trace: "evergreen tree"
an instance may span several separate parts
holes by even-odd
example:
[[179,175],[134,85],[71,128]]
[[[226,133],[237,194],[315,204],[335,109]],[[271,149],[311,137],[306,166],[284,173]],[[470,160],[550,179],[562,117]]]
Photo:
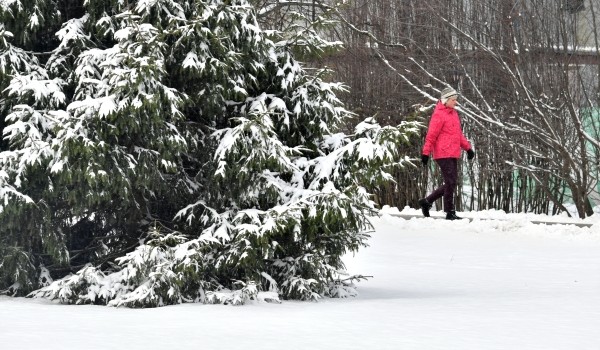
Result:
[[[366,245],[373,206],[368,194],[360,185],[361,181],[380,182],[390,179],[385,167],[398,165],[397,145],[417,126],[409,124],[394,128],[380,128],[373,119],[361,123],[352,136],[338,131],[350,114],[335,96],[344,86],[326,81],[326,70],[309,74],[290,52],[288,42],[258,27],[253,8],[243,0],[83,1],[74,6],[70,1],[29,1],[1,1],[0,56],[1,111],[5,141],[0,157],[0,289],[15,295],[31,294],[72,303],[94,303],[145,307],[195,301],[241,304],[250,299],[316,299],[326,296],[344,296],[355,293],[348,282],[357,277],[343,278],[342,255]],[[31,24],[34,16],[47,19],[44,34]],[[47,40],[48,32],[55,33],[55,39]]]

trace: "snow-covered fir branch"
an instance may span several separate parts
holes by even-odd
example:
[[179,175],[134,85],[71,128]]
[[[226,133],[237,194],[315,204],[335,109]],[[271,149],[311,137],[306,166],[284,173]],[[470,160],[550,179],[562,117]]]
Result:
[[[407,165],[409,160],[398,153],[398,147],[419,125],[410,124],[383,128],[372,118],[360,124],[353,135],[341,134],[340,127],[351,115],[336,96],[345,89],[342,84],[325,80],[326,70],[307,71],[273,32],[260,29],[254,9],[245,0],[227,1],[116,1],[108,8],[93,0],[80,2],[84,13],[49,28],[56,36],[49,59],[32,61],[8,33],[18,28],[5,23],[0,60],[2,64],[0,110],[8,111],[3,133],[8,143],[0,154],[0,247],[18,247],[0,251],[0,290],[59,300],[66,303],[95,303],[116,306],[146,307],[191,302],[242,304],[250,300],[279,301],[283,299],[309,300],[356,295],[340,256],[365,246],[371,229],[368,218],[375,206],[363,184],[391,181],[389,168]],[[29,28],[23,37],[35,55],[37,32]],[[296,41],[318,42],[315,32],[307,28]]]

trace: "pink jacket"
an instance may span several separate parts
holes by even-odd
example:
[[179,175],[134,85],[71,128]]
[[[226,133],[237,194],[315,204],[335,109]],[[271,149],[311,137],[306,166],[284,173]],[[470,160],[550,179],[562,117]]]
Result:
[[439,101],[435,108],[430,121],[428,130],[422,152],[423,155],[429,156],[433,150],[433,159],[450,158],[460,158],[461,148],[467,151],[471,149],[471,145],[462,132],[459,116],[455,109],[447,107]]

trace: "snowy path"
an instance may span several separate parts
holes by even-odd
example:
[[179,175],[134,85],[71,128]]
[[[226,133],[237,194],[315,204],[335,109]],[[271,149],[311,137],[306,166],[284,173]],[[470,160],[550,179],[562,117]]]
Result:
[[385,215],[374,220],[376,227],[370,247],[347,259],[349,272],[373,275],[373,279],[359,284],[360,297],[343,300],[325,300],[318,303],[288,302],[281,304],[255,304],[239,307],[194,304],[143,310],[119,309],[95,306],[63,306],[37,300],[0,297],[0,344],[11,344],[6,349],[281,349],[344,349],[501,350],[600,350],[600,224],[589,227],[531,225],[522,220],[457,222],[428,219],[405,220]]
[[[543,220],[526,220],[529,222],[534,224],[551,225],[573,225],[579,227],[590,227],[594,225],[594,223],[588,222],[576,221],[579,219],[559,220],[555,219],[552,221],[547,219]],[[403,214],[405,213],[390,213],[389,215],[407,220],[418,218],[423,218],[423,214],[421,213]],[[465,220],[471,221],[478,220],[492,220],[488,219],[479,217],[471,217],[469,213],[465,214],[461,214],[461,218]],[[437,213],[429,217],[436,219],[445,220],[445,213]],[[494,220],[502,220],[497,218]]]

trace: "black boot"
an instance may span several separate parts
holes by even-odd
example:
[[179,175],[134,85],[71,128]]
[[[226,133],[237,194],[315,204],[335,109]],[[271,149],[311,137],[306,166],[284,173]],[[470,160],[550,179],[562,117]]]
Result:
[[446,216],[446,220],[459,220],[463,218],[457,216],[455,211],[449,211]]
[[425,217],[430,217],[429,211],[432,206],[425,198],[418,200],[418,203],[421,209],[424,216]]

